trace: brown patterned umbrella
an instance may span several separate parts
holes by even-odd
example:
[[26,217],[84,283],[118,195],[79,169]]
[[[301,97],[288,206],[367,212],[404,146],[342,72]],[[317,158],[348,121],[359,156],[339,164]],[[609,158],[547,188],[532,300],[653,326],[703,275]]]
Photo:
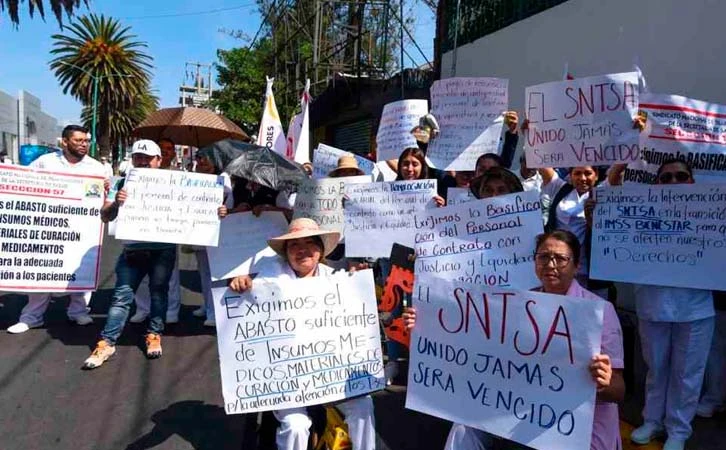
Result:
[[137,126],[132,133],[134,137],[150,139],[158,142],[161,138],[168,138],[178,145],[185,145],[200,148],[221,140],[229,138],[245,141],[249,140],[248,135],[230,120],[207,109],[188,107],[179,107],[162,109],[153,113]]

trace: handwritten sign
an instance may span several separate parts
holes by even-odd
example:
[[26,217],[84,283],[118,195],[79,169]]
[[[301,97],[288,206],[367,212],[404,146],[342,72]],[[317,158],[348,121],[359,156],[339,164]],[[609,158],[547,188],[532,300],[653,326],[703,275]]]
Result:
[[447,190],[447,197],[446,201],[448,206],[453,206],[468,202],[476,199],[471,192],[470,188],[459,188],[449,187]]
[[631,72],[583,78],[542,84],[526,88],[525,97],[525,112],[530,124],[526,133],[527,157],[527,166],[531,168],[546,167],[568,167],[632,162],[639,158],[638,130],[633,129],[633,120],[636,116],[639,102],[638,72]]
[[477,158],[486,153],[498,153],[503,121],[503,113],[508,108],[508,80],[495,78],[450,78],[436,81],[430,89],[432,104],[432,113],[436,118],[440,127],[440,134],[430,142],[427,155],[434,167],[447,170],[474,170]]
[[603,317],[603,302],[592,300],[442,281],[422,282],[417,279],[414,289],[414,305],[417,309],[417,322],[412,334],[406,407],[492,433],[536,449],[580,450],[590,448],[596,392],[588,367],[592,356],[599,352]]
[[103,229],[99,214],[104,201],[104,177],[59,173],[12,165],[0,165],[0,290],[23,292],[70,292],[95,290],[97,285]]
[[591,277],[598,279],[677,287],[720,290],[726,290],[726,279],[723,275],[723,266],[726,256],[726,186],[717,185],[684,184],[680,185],[631,185],[619,187],[598,188],[594,222],[591,257]]
[[[118,176],[113,176],[109,178],[110,187],[107,196],[106,201],[111,202],[115,200],[116,195],[118,191],[118,186],[120,182],[124,177]],[[107,223],[107,234],[110,236],[115,236],[117,222],[115,218],[114,220]]]
[[654,183],[659,166],[667,159],[676,158],[686,161],[694,170],[694,176],[699,183],[726,183],[726,106],[701,101],[673,95],[662,95],[641,93],[639,109],[647,115],[645,130],[640,135],[641,159],[628,165],[624,175],[624,183],[635,183],[650,184]]
[[410,131],[419,124],[419,119],[428,113],[428,104],[427,100],[403,100],[387,104],[384,106],[376,138],[377,146],[377,155],[378,161],[397,160],[402,152],[407,148],[412,147],[417,147],[417,143]]
[[418,180],[359,184],[349,185],[346,194],[348,198],[344,212],[345,219],[346,245],[346,257],[386,257],[390,255],[393,243],[397,243],[410,247],[414,247],[414,224],[413,215],[435,205],[433,198],[436,194],[436,180]]
[[288,226],[286,218],[281,212],[265,211],[258,218],[251,212],[230,214],[221,221],[219,243],[218,247],[206,247],[212,280],[217,281],[257,272],[259,268],[271,259],[275,261],[277,257],[275,252],[267,246],[267,239],[286,233]]
[[223,203],[223,178],[219,176],[195,173],[153,169],[142,169],[134,168],[129,171],[125,185],[127,200],[119,210],[117,221],[116,239],[171,243],[206,246],[217,246],[218,242],[220,222],[217,210]]
[[481,200],[476,200],[456,206],[428,210],[414,214],[416,259],[415,270],[417,278],[431,276],[448,280],[457,280],[491,286],[512,286],[525,289],[541,285],[536,277],[534,267],[535,236],[543,232],[540,201],[537,192],[523,192]]
[[355,157],[359,168],[367,175],[372,174],[375,164],[374,162],[360,156],[323,144],[318,144],[313,156],[313,177],[316,179],[326,178],[331,171],[337,168],[339,158],[346,155]]
[[251,291],[241,294],[222,288],[214,290],[215,310],[224,402],[227,415],[299,407],[332,402],[385,388],[378,316],[372,270],[357,273],[289,280],[262,279],[255,280]]
[[294,210],[294,218],[310,218],[316,221],[322,229],[339,232],[343,237],[344,231],[344,217],[343,200],[347,184],[371,183],[371,176],[358,176],[352,177],[331,178],[315,180],[307,180],[298,187]]

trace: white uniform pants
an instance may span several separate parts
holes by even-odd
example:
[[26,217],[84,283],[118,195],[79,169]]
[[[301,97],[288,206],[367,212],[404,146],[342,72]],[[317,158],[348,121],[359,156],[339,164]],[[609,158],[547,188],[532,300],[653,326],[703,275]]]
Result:
[[211,274],[207,252],[204,249],[195,251],[195,255],[197,260],[197,266],[201,283],[201,291],[203,298],[206,316],[208,320],[215,320],[214,303],[212,292],[212,285]]
[[483,431],[460,424],[454,423],[447,438],[444,450],[487,450],[494,443],[491,435]]
[[[179,257],[177,256],[169,283],[168,303],[167,314],[178,316],[181,305],[181,292],[179,276],[179,270],[178,265]],[[150,312],[150,298],[149,281],[148,276],[143,279],[135,295],[135,300],[137,309],[137,313],[142,312],[147,316]]]
[[[51,296],[64,296],[69,294],[63,293],[33,293],[28,295],[28,304],[22,309],[19,321],[32,327],[41,325],[44,321],[43,318],[49,304]],[[93,292],[89,292],[70,293],[70,300],[67,312],[67,315],[70,320],[76,320],[77,318],[88,314],[87,306],[90,302]]]
[[[345,417],[345,421],[348,427],[353,450],[375,450],[375,429],[373,401],[370,395],[349,400],[336,405]],[[293,408],[291,409],[274,411],[274,415],[280,423],[276,436],[277,450],[307,450],[310,430],[312,423],[305,408]]]
[[653,322],[639,319],[639,329],[644,359],[648,369],[646,380],[646,395],[643,413],[645,421],[664,425],[669,437],[686,441],[692,433],[691,422],[694,418],[700,395],[707,358],[711,343],[715,319],[711,318],[688,322]]
[[726,403],[726,311],[721,311],[717,310],[716,315],[714,332],[709,355],[705,371],[702,396],[699,403],[703,407],[713,409],[723,407]]

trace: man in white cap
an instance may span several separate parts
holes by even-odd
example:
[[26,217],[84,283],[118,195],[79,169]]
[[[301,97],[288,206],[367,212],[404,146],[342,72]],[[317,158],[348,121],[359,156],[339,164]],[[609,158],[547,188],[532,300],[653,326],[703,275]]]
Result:
[[[148,274],[151,294],[151,305],[146,337],[146,356],[150,359],[159,358],[162,353],[160,336],[163,331],[167,307],[169,282],[175,263],[177,253],[176,244],[147,242],[126,242],[116,265],[116,283],[106,323],[95,349],[90,357],[84,363],[83,369],[93,369],[101,365],[115,353],[115,345],[124,328],[135,293],[144,277]],[[155,142],[148,140],[141,140],[134,143],[132,149],[133,168],[148,168],[159,169],[161,162],[161,150]],[[102,209],[101,218],[105,223],[114,220],[128,195],[123,185],[125,180],[121,180],[115,200],[107,202]]]
[[[48,170],[66,173],[75,173],[89,175],[105,175],[103,165],[87,155],[89,145],[88,132],[86,128],[78,125],[67,125],[62,132],[62,151],[50,153],[41,156],[32,162],[29,167],[36,169]],[[43,318],[50,301],[51,293],[34,293],[28,295],[28,303],[22,310],[19,322],[8,328],[8,333],[15,334],[26,332],[30,329],[42,326],[44,322]],[[88,306],[93,292],[70,293],[70,301],[67,313],[68,319],[79,325],[87,325],[93,322],[92,318],[88,315]]]

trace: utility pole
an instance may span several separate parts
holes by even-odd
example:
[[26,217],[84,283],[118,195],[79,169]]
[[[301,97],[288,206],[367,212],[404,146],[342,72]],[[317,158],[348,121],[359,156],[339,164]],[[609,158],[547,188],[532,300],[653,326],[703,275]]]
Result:
[[[203,107],[207,105],[211,99],[213,91],[212,82],[212,65],[196,62],[186,62],[185,67],[183,81],[179,89],[180,93],[179,104],[184,107],[188,106],[199,107]],[[205,79],[207,84],[205,87]]]

